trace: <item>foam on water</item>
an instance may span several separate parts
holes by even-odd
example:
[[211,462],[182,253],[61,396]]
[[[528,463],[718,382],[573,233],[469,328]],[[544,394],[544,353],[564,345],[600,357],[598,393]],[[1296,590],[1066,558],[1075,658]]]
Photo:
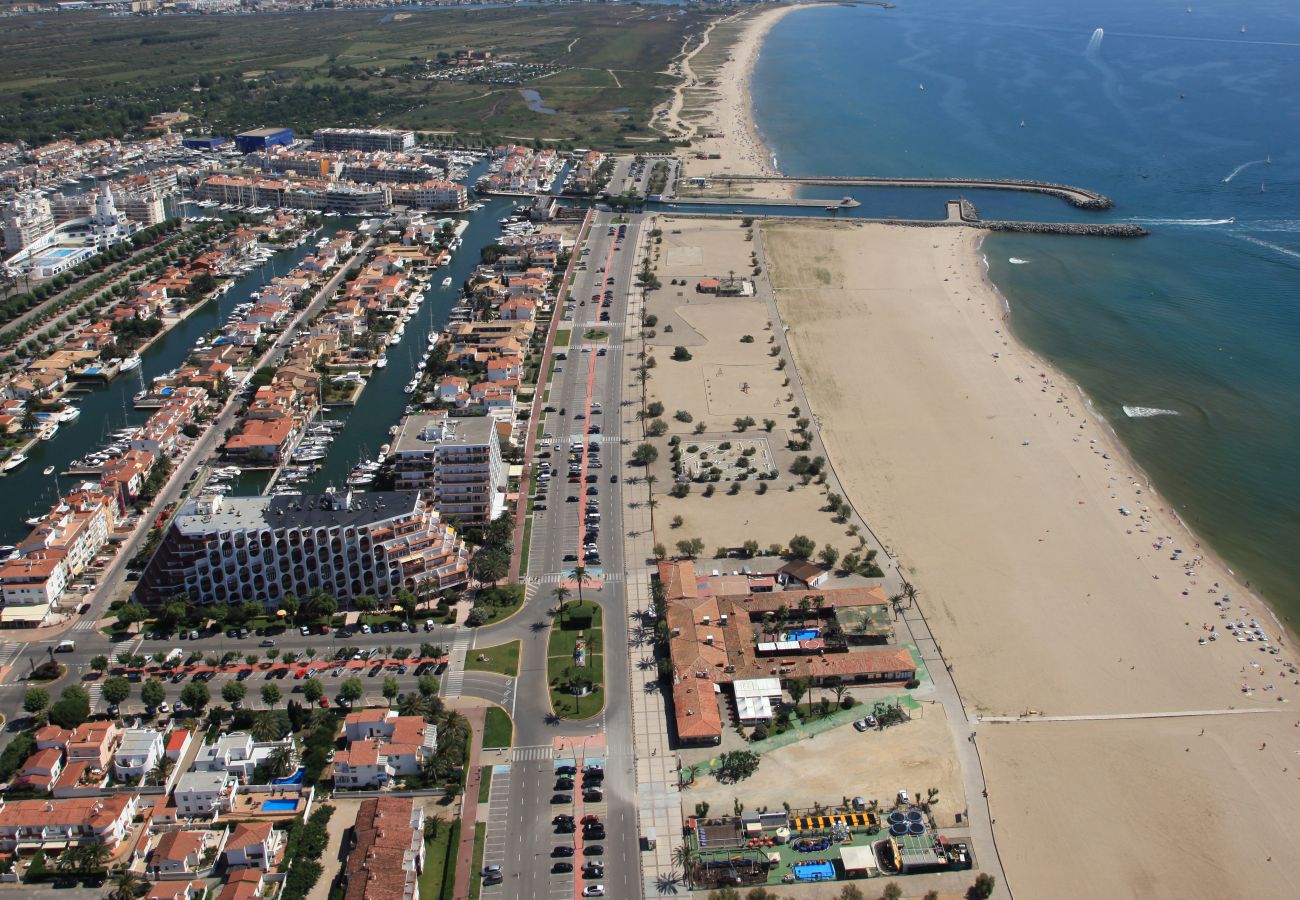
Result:
[[1233,217],[1212,219],[1208,218],[1129,218],[1130,222],[1142,225],[1204,227],[1234,224],[1237,220]]
[[1274,243],[1257,238],[1247,234],[1237,233],[1236,236],[1245,241],[1295,259],[1300,259],[1300,251],[1282,246]]
[[1123,405],[1122,409],[1129,418],[1146,418],[1167,415],[1180,415],[1177,411],[1168,409],[1138,406]]
[[1008,262],[1014,265],[1022,265],[1029,264],[1031,260],[1015,257],[1009,257]]

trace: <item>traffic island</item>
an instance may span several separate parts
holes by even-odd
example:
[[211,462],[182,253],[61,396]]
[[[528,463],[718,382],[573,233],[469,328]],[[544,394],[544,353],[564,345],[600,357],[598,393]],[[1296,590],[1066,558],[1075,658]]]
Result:
[[547,673],[552,709],[560,718],[585,719],[597,715],[604,707],[602,610],[595,602],[566,603],[557,613],[549,636]]
[[475,649],[469,654],[467,654],[464,667],[466,671],[483,671],[492,672],[509,677],[517,677],[520,648],[520,640],[515,640],[503,644]]

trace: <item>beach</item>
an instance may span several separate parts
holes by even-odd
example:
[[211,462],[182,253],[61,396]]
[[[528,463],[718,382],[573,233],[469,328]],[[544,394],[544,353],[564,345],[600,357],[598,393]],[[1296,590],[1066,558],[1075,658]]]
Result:
[[[999,850],[1012,889],[1024,896],[1282,896],[1300,893],[1300,870],[1290,849],[1300,834],[1300,749],[1291,648],[1262,605],[1186,532],[1068,380],[1018,343],[1009,332],[1004,301],[986,279],[976,229],[789,222],[764,224],[761,235],[795,361],[836,473],[849,498],[921,593],[919,603],[952,670],[979,746]],[[1228,633],[1227,622],[1253,620],[1281,650],[1277,655]],[[978,722],[983,715],[1022,719],[1008,723]]]
[[[749,86],[764,37],[776,23],[790,13],[805,6],[781,5],[767,7],[715,25],[696,54],[685,58],[682,65],[684,80],[670,106],[675,118],[679,114],[694,121],[682,121],[692,142],[688,150],[679,151],[683,161],[682,178],[733,175],[778,175],[771,152],[761,139],[751,116]],[[761,188],[763,196],[789,196],[786,186],[766,185]],[[686,112],[694,107],[698,115],[687,117]]]

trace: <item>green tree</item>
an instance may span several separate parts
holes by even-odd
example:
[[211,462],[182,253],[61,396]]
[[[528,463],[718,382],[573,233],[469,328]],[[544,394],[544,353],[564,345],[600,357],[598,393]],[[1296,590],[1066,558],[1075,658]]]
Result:
[[791,555],[798,559],[808,560],[814,552],[816,547],[816,542],[804,535],[798,534],[790,539],[789,544],[789,548]]
[[703,553],[705,545],[703,539],[697,537],[679,541],[675,544],[680,556],[692,559],[698,558]]
[[494,583],[506,577],[509,572],[510,560],[510,551],[507,547],[497,546],[484,546],[476,552],[470,563],[470,573],[479,583],[489,584]]
[[657,460],[659,455],[657,448],[650,444],[646,443],[642,443],[636,447],[631,455],[632,463],[642,466],[649,466]]
[[577,565],[570,573],[570,578],[576,582],[578,587],[579,601],[579,605],[583,604],[584,600],[583,595],[583,587],[596,579],[585,566]]
[[49,706],[50,696],[46,689],[38,687],[30,687],[24,692],[23,707],[26,712],[34,716],[42,712]]
[[103,655],[97,655],[91,659],[89,664],[92,670],[101,675],[108,670],[110,664],[107,656]]
[[382,692],[385,698],[391,703],[397,696],[400,692],[400,686],[395,678],[387,675],[383,680],[382,688]]
[[791,695],[792,705],[797,709],[801,699],[807,694],[810,684],[807,678],[797,678],[788,680],[787,687],[787,692]]
[[360,679],[354,676],[344,680],[341,685],[341,694],[348,703],[352,704],[361,699],[364,693],[364,689]]
[[426,674],[419,677],[417,681],[417,689],[420,695],[426,698],[435,696],[439,689],[439,682],[437,676],[432,674]]
[[267,683],[262,686],[260,692],[263,703],[268,707],[274,707],[278,705],[282,697],[279,687],[273,684]]
[[833,569],[839,558],[839,551],[833,547],[828,545],[822,548],[818,555],[820,560],[828,567]]
[[113,880],[113,889],[109,896],[111,900],[134,900],[144,885],[139,874],[128,868],[120,868]]
[[141,686],[141,699],[147,709],[156,710],[166,697],[165,689],[160,680],[156,678],[150,678]]
[[210,701],[210,693],[207,685],[201,682],[190,682],[182,690],[180,698],[184,704],[200,714]]
[[129,629],[131,626],[144,621],[147,615],[147,610],[141,605],[137,603],[126,603],[117,610],[117,622]]
[[242,682],[234,681],[229,681],[221,688],[221,696],[225,701],[233,706],[240,703],[245,697],[247,693],[247,688]]
[[760,758],[757,753],[746,750],[724,752],[719,759],[720,763],[717,772],[720,779],[724,781],[734,783],[752,776],[758,769]]
[[110,677],[102,684],[102,695],[110,704],[119,705],[125,701],[131,694],[131,683],[124,677]]
[[305,699],[310,703],[314,704],[318,702],[324,694],[324,690],[321,681],[315,678],[309,678],[303,682],[303,694]]
[[967,897],[973,900],[985,900],[992,895],[997,881],[993,875],[986,873],[980,873],[976,878],[974,882],[967,892]]
[[60,695],[60,700],[52,705],[49,710],[49,721],[62,728],[69,729],[75,728],[89,719],[90,714],[89,697],[86,691],[78,685],[71,685],[64,688]]

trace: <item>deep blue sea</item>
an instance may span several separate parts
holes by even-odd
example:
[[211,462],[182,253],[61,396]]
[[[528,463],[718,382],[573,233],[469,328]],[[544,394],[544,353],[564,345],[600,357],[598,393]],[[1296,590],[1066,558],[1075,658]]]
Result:
[[[1098,0],[1088,3],[1036,0],[899,0],[899,8],[827,7],[794,12],[772,28],[751,82],[757,125],[786,174],[1022,177],[1074,183],[1103,192],[1117,203],[1108,214],[1087,214],[1052,200],[982,193],[975,201],[986,218],[1123,220],[1144,223],[1153,233],[1141,240],[993,235],[984,244],[992,278],[1009,300],[1014,333],[1080,383],[1096,407],[1184,519],[1291,622],[1300,620],[1300,113],[1300,2],[1276,0],[1233,2]],[[942,215],[913,207],[942,199],[933,195],[905,201],[894,215]]]

